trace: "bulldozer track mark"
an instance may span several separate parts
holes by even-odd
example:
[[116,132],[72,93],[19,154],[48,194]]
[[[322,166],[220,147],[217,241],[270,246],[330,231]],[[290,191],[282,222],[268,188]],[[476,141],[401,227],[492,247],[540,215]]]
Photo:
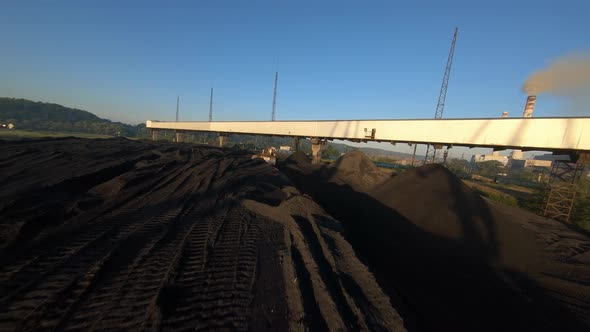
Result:
[[[29,284],[21,288],[12,296],[11,307],[5,309],[7,314],[15,310],[21,315],[25,313],[20,308],[28,309],[27,316],[37,311],[56,297],[61,295],[60,290],[68,288],[73,283],[75,283],[80,274],[83,274],[92,263],[98,261],[103,261],[117,245],[117,242],[126,240],[130,235],[139,230],[143,225],[134,224],[126,229],[122,229],[121,235],[113,237],[110,241],[105,242],[99,247],[94,246],[94,250],[81,251],[75,256],[66,258],[61,267],[55,267],[50,274],[41,277],[34,283]],[[176,217],[175,213],[156,217],[144,224],[151,228],[145,231],[154,234],[161,234],[161,225],[167,222],[171,218]],[[44,294],[44,296],[30,296],[31,292],[25,292],[33,286],[38,290]],[[19,300],[16,300],[17,296],[23,293]]]
[[[158,191],[159,195],[164,197],[168,196],[169,198],[175,196],[173,193],[180,194],[176,189],[177,184],[187,180],[189,175],[183,176],[179,173],[173,181],[168,181],[167,190],[162,189]],[[179,211],[175,211],[171,216],[166,215],[153,219],[156,219],[154,223],[157,224],[159,219],[165,220],[169,220],[178,215]],[[160,227],[151,232],[151,234],[162,234]],[[139,258],[150,257],[151,252],[143,256],[140,252]],[[143,233],[150,233],[150,229],[145,229]],[[132,280],[135,278],[127,276],[126,280]],[[91,310],[96,311],[96,303]],[[72,320],[76,322],[76,317],[73,317]],[[176,204],[174,205],[182,206],[182,204]],[[139,233],[143,232],[140,229],[138,232]],[[141,214],[138,219],[142,218]],[[188,171],[183,173],[188,174]],[[144,234],[143,237],[147,237]],[[155,280],[159,280],[156,277]],[[136,300],[131,302],[137,302]]]
[[[166,314],[163,327],[164,330],[174,330],[188,326],[193,326],[197,329],[205,329],[219,327],[218,321],[222,319],[232,321],[231,329],[246,330],[249,312],[248,308],[252,298],[251,290],[255,273],[257,252],[256,248],[258,237],[255,226],[244,233],[243,209],[230,208],[226,215],[219,215],[199,223],[189,236],[186,245],[179,273],[171,286],[180,285],[187,291],[182,293],[177,305]],[[214,241],[209,238],[215,236]]]
[[[145,213],[137,213],[138,206],[132,206],[127,210],[117,210],[111,214],[119,213],[119,218],[112,218],[110,223],[98,223],[101,227],[92,230],[92,235],[101,234],[93,239],[89,237],[83,236],[66,247],[56,251],[56,255],[48,257],[42,262],[35,260],[32,261],[39,267],[38,271],[31,267],[24,266],[25,271],[20,270],[21,274],[30,275],[31,272],[36,273],[42,270],[47,271],[48,265],[59,265],[59,263],[66,263],[68,259],[72,259],[75,254],[76,249],[81,250],[99,240],[107,235],[114,235],[109,232],[115,232],[120,229],[120,237],[125,239],[125,234],[132,234],[137,228],[141,227],[141,224],[133,223],[133,220],[140,220],[146,217]],[[17,276],[16,280],[7,283],[13,291],[12,294],[3,298],[1,303],[14,298],[19,293],[23,292],[26,288],[34,285],[42,280],[44,276],[40,276],[34,280],[29,280],[24,284],[19,285]],[[173,193],[174,187],[167,190],[161,190],[158,194],[165,197]],[[125,230],[125,224],[120,223],[121,219],[128,219],[129,228]],[[106,215],[101,219],[108,219],[113,216]],[[177,177],[176,182],[184,180]],[[174,185],[171,181],[169,184]],[[51,273],[51,269],[48,271]]]

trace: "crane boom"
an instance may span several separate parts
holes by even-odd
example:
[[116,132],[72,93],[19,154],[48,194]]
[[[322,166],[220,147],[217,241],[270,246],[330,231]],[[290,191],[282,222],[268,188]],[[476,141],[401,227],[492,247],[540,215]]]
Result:
[[458,30],[459,29],[455,28],[454,34],[451,46],[443,79],[440,92],[436,110],[435,115],[435,119],[439,119],[442,118],[443,114],[446,97],[448,84],[450,75],[453,58],[457,35]]
[[[437,119],[441,119],[443,116],[444,107],[445,103],[448,85],[454,53],[458,30],[459,29],[455,28],[453,37],[445,70],[441,87],[434,118]],[[425,163],[434,163],[436,158],[436,147],[432,145],[428,145],[425,159]]]

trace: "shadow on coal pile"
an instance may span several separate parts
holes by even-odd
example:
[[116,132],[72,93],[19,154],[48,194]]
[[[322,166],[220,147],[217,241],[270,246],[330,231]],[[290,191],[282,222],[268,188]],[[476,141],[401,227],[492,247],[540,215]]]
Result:
[[333,179],[339,170],[332,166],[315,167],[297,156],[279,163],[280,169],[305,193],[311,196],[329,213],[344,224],[347,238],[361,257],[365,260],[388,293],[393,304],[400,312],[409,330],[430,331],[497,331],[501,330],[568,331],[588,329],[588,286],[581,280],[577,289],[571,290],[577,304],[569,307],[553,295],[558,292],[541,285],[535,277],[547,271],[548,257],[543,254],[544,248],[536,239],[535,235],[508,215],[473,192],[444,167],[433,165],[418,168],[382,182],[367,192],[356,191],[349,185]]

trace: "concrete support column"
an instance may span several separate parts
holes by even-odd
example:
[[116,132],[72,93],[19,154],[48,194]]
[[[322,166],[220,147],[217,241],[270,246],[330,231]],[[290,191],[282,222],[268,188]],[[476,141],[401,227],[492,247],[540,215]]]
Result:
[[157,141],[159,136],[159,131],[156,129],[152,129],[152,140]]
[[294,151],[296,152],[300,150],[300,139],[299,137],[295,137],[293,138],[294,142]]
[[219,138],[219,147],[223,147],[225,143],[225,138],[229,135],[225,133],[219,133],[218,140]]
[[179,143],[184,141],[184,133],[181,131],[176,131],[176,142]]
[[319,164],[321,161],[321,152],[323,148],[326,143],[326,139],[316,138],[311,138],[312,161],[312,164]]

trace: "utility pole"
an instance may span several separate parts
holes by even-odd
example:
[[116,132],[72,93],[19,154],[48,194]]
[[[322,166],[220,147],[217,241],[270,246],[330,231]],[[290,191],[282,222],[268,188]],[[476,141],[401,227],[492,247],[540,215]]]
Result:
[[[178,143],[183,141],[183,135],[182,131],[176,130],[175,133],[175,137],[174,141]],[[179,120],[179,96],[177,96],[176,115],[176,122],[180,121]]]
[[211,88],[210,99],[209,116],[209,122],[212,122],[213,112],[213,88]]
[[176,122],[180,121],[179,120],[179,96],[177,96],[176,114]]
[[[449,79],[451,70],[452,63],[457,36],[458,30],[459,29],[455,28],[453,37],[444,74],[440,92],[435,113],[435,119],[442,119],[446,97],[448,84]],[[427,146],[427,150],[425,158],[425,163],[434,163],[436,158],[436,147],[430,144]]]
[[275,72],[275,78],[274,89],[272,105],[272,121],[275,121],[276,111],[276,98],[277,94],[278,76],[278,72],[279,71]]

